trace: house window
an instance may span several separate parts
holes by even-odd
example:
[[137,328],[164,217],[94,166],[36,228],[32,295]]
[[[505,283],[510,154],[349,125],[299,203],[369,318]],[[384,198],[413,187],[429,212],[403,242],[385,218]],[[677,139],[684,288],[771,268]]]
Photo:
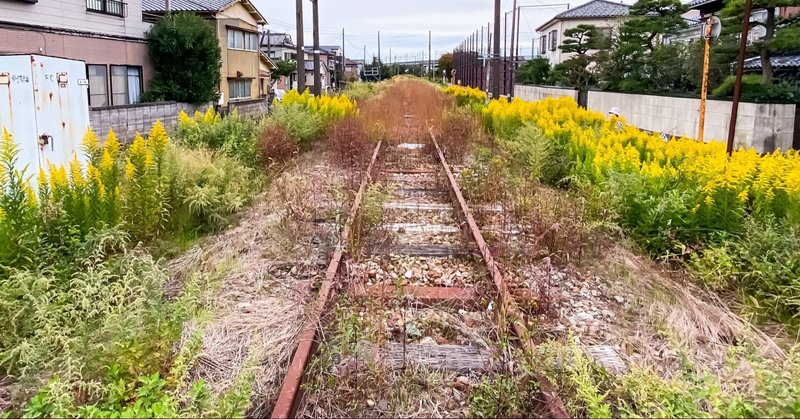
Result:
[[552,30],[549,35],[550,45],[550,49],[551,51],[555,51],[557,47],[557,32],[556,30]]
[[228,49],[234,49],[252,51],[258,51],[258,35],[254,33],[229,28],[227,37],[228,39]]
[[540,55],[544,55],[547,50],[547,36],[546,34],[541,36],[540,41],[539,53]]
[[251,80],[247,79],[228,79],[229,97],[230,99],[245,98],[251,98]]
[[87,70],[89,82],[89,105],[95,107],[108,106],[108,83],[106,65],[87,65]]
[[142,82],[141,67],[111,65],[111,87],[112,105],[125,105],[139,103],[142,91]]
[[117,0],[86,0],[86,9],[89,11],[107,14],[122,17],[126,17],[127,5],[125,2]]

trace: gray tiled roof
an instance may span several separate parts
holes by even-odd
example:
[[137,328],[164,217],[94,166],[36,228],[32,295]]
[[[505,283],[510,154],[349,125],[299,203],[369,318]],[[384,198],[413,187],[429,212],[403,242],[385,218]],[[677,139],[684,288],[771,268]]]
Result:
[[693,0],[688,4],[689,8],[692,8],[704,5],[710,3],[718,1],[719,0]]
[[[224,9],[239,0],[171,0],[170,7],[172,11],[207,12],[218,12]],[[165,0],[142,0],[142,10],[145,12],[164,12],[166,9]]]
[[[800,68],[800,55],[787,55],[783,56],[774,56],[769,58],[772,65],[773,69],[785,69]],[[745,60],[744,63],[744,68],[750,70],[761,69],[761,62],[760,57],[753,57]]]
[[261,45],[266,46],[277,46],[294,47],[294,44],[292,40],[290,35],[285,33],[270,33],[268,37],[264,35]]
[[594,0],[574,8],[555,15],[555,19],[570,19],[611,17],[624,16],[628,15],[630,6],[623,4],[605,0]]

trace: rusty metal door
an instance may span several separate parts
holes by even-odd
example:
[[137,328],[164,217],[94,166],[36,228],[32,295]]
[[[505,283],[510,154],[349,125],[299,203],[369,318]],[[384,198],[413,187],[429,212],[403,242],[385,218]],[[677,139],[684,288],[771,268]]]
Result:
[[[48,162],[58,165],[68,164],[74,154],[84,163],[86,159],[80,149],[81,140],[90,123],[88,104],[86,69],[85,62],[37,55],[0,55],[0,130],[5,129],[12,135],[19,151],[17,169],[25,169],[25,175],[34,179],[39,166],[47,170]],[[31,185],[36,186],[35,180]]]
[[0,56],[0,136],[5,129],[11,136],[19,152],[17,156],[17,167],[21,170],[26,167],[25,175],[35,175],[38,168],[38,157],[37,134],[35,119],[35,107],[33,93],[33,83],[31,73],[31,57],[27,55],[17,56]]
[[80,148],[81,141],[90,123],[89,118],[86,70],[85,64],[80,61],[33,55],[31,59],[33,86],[35,105],[35,117],[37,129],[37,140],[39,151],[39,165],[46,168],[48,164],[65,165],[75,156],[84,164],[86,159]]

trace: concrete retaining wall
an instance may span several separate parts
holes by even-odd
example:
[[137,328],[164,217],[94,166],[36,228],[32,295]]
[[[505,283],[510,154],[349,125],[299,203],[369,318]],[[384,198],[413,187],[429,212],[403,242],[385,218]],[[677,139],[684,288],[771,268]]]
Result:
[[[613,107],[619,108],[624,118],[630,123],[642,129],[691,138],[697,137],[700,100],[696,98],[687,98],[595,91],[587,91],[586,108],[605,114]],[[741,102],[739,108],[734,142],[736,147],[753,147],[759,152],[769,152],[780,149],[800,148],[800,108],[793,104],[759,104]],[[731,110],[731,101],[707,100],[704,141],[726,141]],[[579,93],[575,90],[543,86],[530,86],[516,85],[515,94],[524,100],[538,100],[548,97],[570,96],[577,100]]]
[[[661,132],[676,136],[697,137],[700,101],[699,99],[593,91],[588,91],[587,109],[605,113],[613,107],[619,107],[623,117],[629,122],[642,129]],[[759,104],[742,102],[739,106],[734,141],[735,147],[753,147],[759,152],[769,152],[779,149],[786,151],[796,145],[795,120],[797,116],[797,106],[793,104]],[[707,100],[704,141],[727,141],[731,110],[731,101]]]
[[170,102],[159,102],[124,106],[94,108],[90,110],[90,119],[93,130],[99,135],[105,136],[109,128],[113,128],[118,137],[123,141],[132,139],[136,132],[146,135],[156,120],[160,120],[169,131],[176,126],[179,112],[183,110],[191,115],[197,110],[205,110],[207,106],[199,106],[186,103]]
[[[104,136],[111,127],[122,141],[132,140],[136,132],[146,135],[156,120],[160,120],[169,131],[176,126],[179,112],[183,110],[191,116],[197,109],[204,113],[209,105],[194,105],[186,103],[172,102],[160,102],[133,105],[96,108],[90,109],[90,119],[92,127],[97,134]],[[250,100],[229,103],[230,110],[236,109],[240,116],[253,117],[258,117],[267,113],[267,104],[266,99]]]
[[565,96],[570,97],[577,101],[578,99],[578,90],[569,88],[565,88],[550,86],[526,85],[515,85],[514,90],[514,96],[527,101],[537,101],[549,97],[560,97]]
[[268,109],[268,104],[266,98],[259,98],[259,99],[240,101],[231,101],[229,105],[231,113],[235,108],[240,116],[255,117],[259,117],[267,113]]

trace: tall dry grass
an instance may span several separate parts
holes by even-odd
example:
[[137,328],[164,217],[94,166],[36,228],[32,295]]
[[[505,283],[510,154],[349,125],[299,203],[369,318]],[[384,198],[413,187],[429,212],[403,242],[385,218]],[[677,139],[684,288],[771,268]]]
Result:
[[410,78],[399,78],[388,83],[381,94],[366,100],[359,104],[360,114],[360,119],[365,130],[373,140],[384,140],[390,143],[409,142],[426,142],[429,137],[428,130],[433,129],[434,134],[441,134],[445,112],[455,108],[454,98],[427,82]]

